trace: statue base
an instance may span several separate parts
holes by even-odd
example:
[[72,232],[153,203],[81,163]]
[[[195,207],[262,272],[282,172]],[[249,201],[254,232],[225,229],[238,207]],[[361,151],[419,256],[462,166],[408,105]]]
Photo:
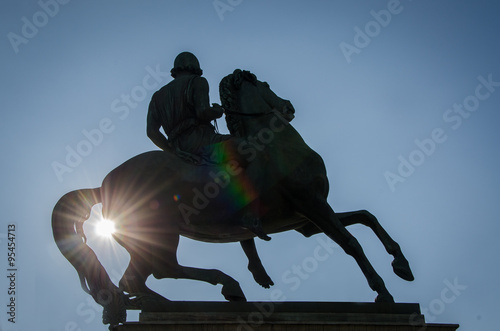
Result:
[[149,331],[171,330],[180,331],[236,330],[247,331],[255,330],[264,331],[307,331],[349,331],[353,330],[362,331],[454,331],[460,326],[456,324],[426,324],[418,304],[404,303],[300,302],[171,302],[159,311],[142,311],[139,318],[139,322],[127,322],[110,329],[116,331],[130,331],[134,330]]

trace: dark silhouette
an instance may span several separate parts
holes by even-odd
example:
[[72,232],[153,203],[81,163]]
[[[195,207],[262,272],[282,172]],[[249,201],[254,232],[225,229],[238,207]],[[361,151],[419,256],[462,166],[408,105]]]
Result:
[[[257,282],[265,287],[273,285],[257,255],[253,241],[255,233],[238,225],[238,221],[252,206],[252,184],[257,173],[265,188],[260,198],[264,232],[271,234],[295,229],[307,237],[319,233],[325,233],[355,259],[366,278],[371,289],[377,292],[376,302],[393,302],[393,298],[368,260],[356,239],[346,230],[346,226],[359,223],[370,227],[381,241],[388,253],[394,256],[393,269],[398,276],[409,281],[414,279],[409,265],[399,246],[387,233],[372,214],[365,210],[341,213],[335,213],[327,202],[329,187],[325,166],[320,156],[307,146],[297,131],[289,124],[294,112],[291,103],[276,96],[266,83],[258,81],[254,75],[246,71],[237,70],[222,80],[220,86],[221,97],[229,129],[234,136],[245,138],[235,151],[226,151],[248,159],[248,167],[244,169],[231,157],[226,164],[197,166],[180,158],[169,150],[147,152],[130,159],[109,173],[100,188],[75,190],[63,196],[55,206],[52,219],[53,233],[59,249],[78,271],[83,287],[99,303],[104,306],[103,322],[114,324],[124,321],[126,309],[144,309],[161,306],[165,299],[148,288],[145,283],[149,275],[159,278],[184,278],[204,281],[213,284],[222,284],[222,293],[228,301],[246,301],[245,297],[237,281],[220,271],[181,266],[177,261],[176,252],[180,235],[207,242],[241,242],[249,260],[249,268]],[[86,245],[82,225],[89,216],[92,205],[103,203],[103,216],[116,222],[117,231],[113,237],[130,253],[131,261],[118,286],[113,284],[92,250]]]
[[[147,134],[154,143],[163,150],[181,151],[193,154],[195,163],[210,162],[214,158],[213,154],[217,143],[230,139],[230,135],[218,134],[210,122],[222,116],[224,111],[220,105],[215,104],[211,107],[209,101],[209,88],[207,80],[202,77],[202,71],[196,57],[192,53],[183,52],[176,57],[171,74],[175,79],[153,94],[149,107],[147,119]],[[161,126],[168,137],[168,141],[160,131]]]
[[[224,152],[229,149],[234,149],[243,142],[241,139],[217,133],[215,127],[209,122],[223,116],[223,108],[215,103],[210,108],[209,97],[209,86],[207,80],[201,76],[203,72],[195,55],[189,52],[182,52],[176,58],[170,75],[175,79],[153,94],[148,110],[147,123],[147,134],[154,143],[163,150],[168,150],[172,151],[182,158],[199,165],[216,164],[227,162],[229,157],[238,157],[234,154],[229,154]],[[254,207],[238,220],[238,224],[249,229],[262,239],[267,240],[272,239],[263,232],[260,216],[259,204],[257,200],[253,205]],[[240,157],[236,160],[241,166],[246,163],[244,159]],[[161,126],[168,137],[168,141],[160,130]],[[262,186],[255,186],[257,192],[261,192]],[[261,195],[257,193],[256,198]]]

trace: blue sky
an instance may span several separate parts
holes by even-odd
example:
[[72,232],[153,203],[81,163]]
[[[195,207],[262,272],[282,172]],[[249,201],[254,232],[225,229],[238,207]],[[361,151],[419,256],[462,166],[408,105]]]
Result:
[[[251,70],[281,97],[291,100],[297,112],[293,125],[326,162],[331,186],[329,201],[335,211],[369,209],[400,244],[410,262],[416,279],[413,283],[404,282],[392,273],[390,258],[371,231],[358,225],[350,228],[398,302],[418,302],[426,312],[427,322],[460,323],[463,330],[493,330],[497,324],[500,267],[497,258],[499,221],[496,211],[500,194],[499,153],[500,86],[499,5],[493,1],[410,0],[390,1],[222,1],[233,9],[218,13],[212,1],[67,1],[2,1],[0,15],[2,70],[0,81],[3,109],[0,123],[2,215],[0,233],[3,267],[7,270],[7,224],[16,224],[18,259],[17,323],[13,326],[2,312],[1,329],[14,330],[106,330],[88,295],[81,290],[75,270],[56,249],[50,227],[51,208],[64,193],[75,189],[99,186],[105,175],[120,163],[141,152],[156,149],[145,135],[146,111],[151,94],[171,79],[167,75],[177,54],[187,50],[196,54],[209,83],[211,102],[219,102],[218,82],[236,68]],[[272,242],[256,242],[262,259],[277,288],[291,301],[373,301],[375,297],[354,261],[336,247],[304,277],[291,281],[294,266],[307,266],[324,237],[302,238],[297,232],[273,235]],[[183,265],[221,269],[238,280],[250,301],[270,300],[270,291],[258,287],[247,270],[243,253],[237,244],[206,244],[182,239],[178,258]],[[189,281],[149,279],[150,287],[172,300],[223,300],[219,287]],[[90,243],[114,280],[119,279],[129,260],[122,247],[95,237],[90,226],[99,211],[98,207],[86,228]],[[7,279],[0,280],[2,305],[7,304]],[[70,150],[85,151],[81,159],[67,159]],[[87,136],[97,129],[104,133],[92,142]],[[56,172],[53,164],[65,164],[70,171]],[[218,125],[225,131],[223,120]]]

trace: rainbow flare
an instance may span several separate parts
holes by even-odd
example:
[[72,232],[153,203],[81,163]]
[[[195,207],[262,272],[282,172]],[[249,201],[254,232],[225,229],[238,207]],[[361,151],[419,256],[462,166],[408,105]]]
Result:
[[[226,143],[219,143],[216,149],[216,159],[217,163],[216,167],[218,175],[223,174],[228,178],[227,183],[217,183],[223,187],[220,202],[231,212],[236,212],[249,204],[259,196],[254,185],[246,174],[238,161],[242,156],[237,152],[232,144]],[[216,177],[216,181],[221,178]]]

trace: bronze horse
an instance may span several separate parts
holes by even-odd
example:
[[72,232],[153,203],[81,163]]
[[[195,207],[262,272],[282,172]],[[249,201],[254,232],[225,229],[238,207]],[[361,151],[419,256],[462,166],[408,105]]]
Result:
[[[222,293],[228,301],[246,301],[245,297],[237,281],[219,270],[194,268],[179,265],[176,255],[180,235],[197,240],[217,243],[240,242],[249,260],[249,269],[258,283],[264,287],[273,285],[256,252],[254,241],[255,234],[242,226],[240,220],[250,209],[259,211],[266,234],[295,230],[307,237],[319,233],[325,233],[355,259],[366,278],[371,289],[377,292],[376,302],[394,302],[393,298],[368,260],[358,242],[345,228],[351,224],[362,224],[371,228],[394,259],[392,263],[394,272],[403,279],[411,281],[413,276],[408,263],[399,246],[387,233],[372,214],[365,210],[341,213],[334,212],[327,202],[329,186],[324,163],[320,156],[307,146],[299,134],[289,123],[293,117],[294,110],[289,101],[280,98],[273,93],[267,84],[259,81],[248,71],[236,70],[221,81],[220,90],[222,105],[226,112],[226,120],[232,135],[241,138],[239,145],[222,145],[219,153],[226,153],[227,163],[211,165],[194,165],[167,151],[152,151],[135,156],[110,172],[105,178],[100,188],[75,190],[66,194],[56,203],[52,218],[53,234],[59,249],[78,271],[83,289],[104,307],[103,322],[114,325],[126,320],[126,309],[145,309],[159,305],[168,300],[148,288],[145,283],[149,275],[159,278],[181,278],[199,280],[214,284],[222,284]],[[92,206],[99,203],[103,204],[103,217],[114,220],[117,230],[113,236],[129,253],[132,258],[118,286],[114,285],[93,251],[87,244],[82,225],[89,217]],[[258,192],[254,191],[256,186],[262,189]]]

